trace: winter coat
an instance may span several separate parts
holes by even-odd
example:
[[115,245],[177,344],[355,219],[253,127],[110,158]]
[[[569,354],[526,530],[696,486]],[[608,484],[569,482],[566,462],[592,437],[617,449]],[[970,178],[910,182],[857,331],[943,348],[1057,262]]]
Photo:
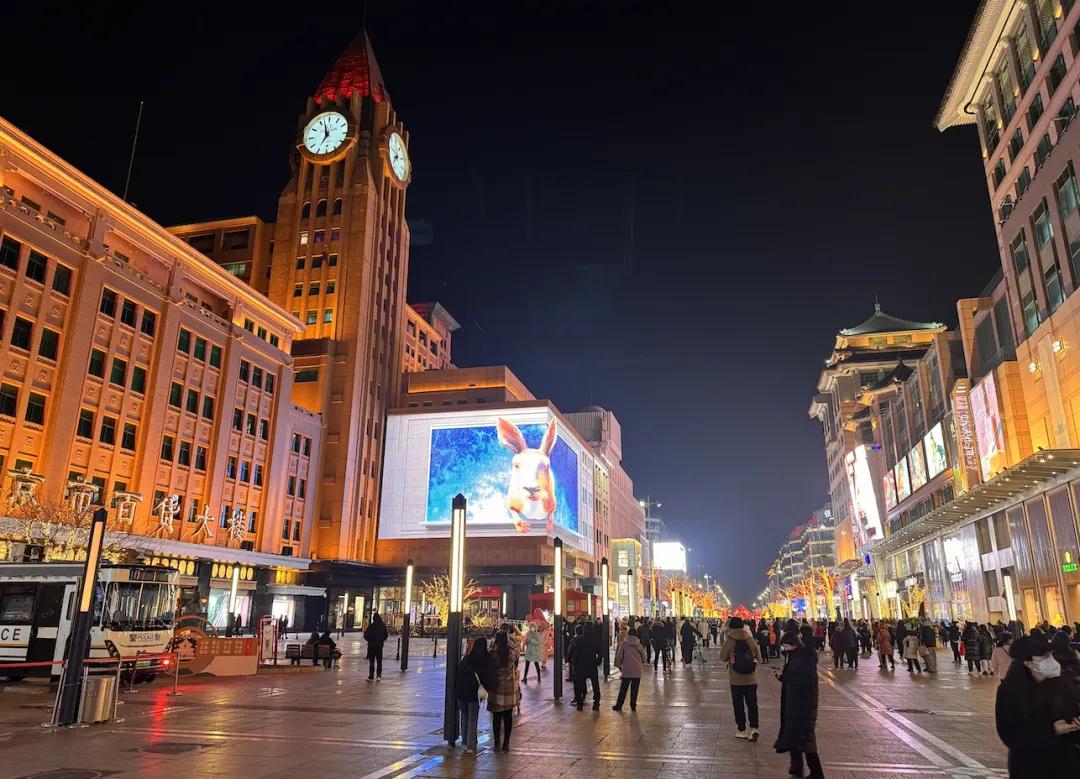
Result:
[[903,653],[902,655],[904,660],[919,660],[919,649],[921,645],[918,635],[914,633],[908,633],[905,637],[903,643]]
[[879,631],[877,637],[877,648],[879,653],[887,655],[891,655],[893,650],[892,645],[891,635],[886,627],[882,627]]
[[643,646],[647,645],[651,643],[651,630],[650,623],[645,622],[639,626],[637,633],[640,640]]
[[1014,663],[998,688],[995,709],[997,733],[1008,749],[1009,776],[1018,779],[1062,779],[1076,776],[1074,738],[1070,736],[1057,736],[1053,729],[1053,722],[1059,719],[1068,719],[1076,715],[1078,703],[1076,694],[1061,677],[1047,679],[1040,683],[1035,681],[1024,663]]
[[782,686],[781,693],[780,730],[774,748],[781,753],[790,751],[817,752],[815,731],[818,706],[817,654],[811,647],[799,647],[788,654],[788,660],[780,677]]
[[518,703],[520,690],[516,677],[518,654],[512,645],[509,651],[510,656],[507,665],[500,667],[496,660],[494,665],[495,679],[494,689],[489,688],[488,709],[493,712],[512,710]]
[[729,629],[720,651],[720,660],[725,663],[729,663],[728,671],[730,686],[736,686],[757,685],[756,669],[748,674],[737,673],[730,664],[730,660],[734,655],[736,647],[736,641],[742,640],[747,642],[756,663],[760,664],[762,660],[760,648],[748,629],[744,628]]
[[928,648],[936,647],[936,632],[933,626],[929,624],[922,626],[920,637],[921,643]]
[[615,656],[615,665],[621,669],[622,677],[627,679],[640,678],[643,665],[646,661],[646,653],[640,641],[636,635],[631,634],[620,644]]
[[591,635],[581,635],[576,637],[571,641],[567,656],[567,660],[572,666],[575,677],[589,679],[597,666],[602,661],[602,657],[598,652],[597,644]]
[[847,628],[839,628],[833,632],[830,647],[834,654],[842,654],[857,645],[857,641],[854,631],[849,627]]
[[994,649],[991,659],[991,669],[994,674],[999,677],[999,681],[1005,677],[1012,665],[1012,659],[1009,654],[1009,650],[1003,646],[999,646]]
[[960,630],[958,625],[954,622],[949,625],[948,630],[948,640],[951,642],[959,642],[960,638]]
[[685,619],[679,629],[681,644],[693,646],[695,637],[697,633],[696,629],[691,621]]
[[363,634],[363,636],[368,646],[367,658],[370,659],[375,656],[380,651],[388,636],[388,632],[384,622],[380,618],[379,620],[373,619]]
[[534,631],[530,630],[525,635],[525,658],[526,662],[541,662],[543,637],[538,630]]
[[970,627],[963,632],[963,640],[965,647],[965,657],[975,660],[980,659],[980,644],[978,631],[974,628]]
[[979,659],[988,661],[992,659],[994,648],[994,643],[992,637],[988,635],[980,633],[979,636]]
[[494,689],[496,685],[495,668],[493,659],[489,653],[481,663],[477,664],[468,656],[462,659],[459,668],[456,691],[458,700],[470,702],[479,702],[478,690],[482,684],[486,690]]
[[650,633],[654,651],[659,652],[663,651],[667,644],[666,627],[664,622],[658,620],[653,622]]

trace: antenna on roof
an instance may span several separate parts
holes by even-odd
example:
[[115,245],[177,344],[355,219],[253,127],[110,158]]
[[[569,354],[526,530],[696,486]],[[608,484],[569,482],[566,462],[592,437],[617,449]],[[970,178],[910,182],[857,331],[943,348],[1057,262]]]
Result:
[[881,309],[880,303],[879,300],[878,295],[875,291],[875,311],[880,311]]
[[127,201],[132,172],[134,158],[136,150],[138,136],[141,124],[141,118],[143,110],[144,101],[140,101],[136,126],[131,151],[122,200]]

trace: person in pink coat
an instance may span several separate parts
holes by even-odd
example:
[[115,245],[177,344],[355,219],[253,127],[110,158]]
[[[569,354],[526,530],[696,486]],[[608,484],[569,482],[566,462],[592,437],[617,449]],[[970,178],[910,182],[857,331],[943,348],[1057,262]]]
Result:
[[642,668],[646,660],[646,653],[635,630],[631,630],[620,644],[615,654],[615,664],[621,671],[620,687],[616,704],[612,708],[616,711],[621,711],[628,688],[630,691],[630,709],[635,712]]

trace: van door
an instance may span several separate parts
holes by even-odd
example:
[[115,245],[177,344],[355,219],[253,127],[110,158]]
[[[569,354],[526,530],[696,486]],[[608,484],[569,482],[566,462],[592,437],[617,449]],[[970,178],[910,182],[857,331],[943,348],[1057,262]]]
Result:
[[62,583],[56,584],[40,584],[35,602],[27,659],[28,662],[54,661],[66,586]]

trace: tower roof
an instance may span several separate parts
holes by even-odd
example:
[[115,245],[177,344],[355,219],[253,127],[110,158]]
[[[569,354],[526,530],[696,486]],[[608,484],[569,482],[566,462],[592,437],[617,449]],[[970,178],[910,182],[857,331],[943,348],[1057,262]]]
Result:
[[840,330],[840,334],[844,336],[853,336],[887,332],[900,332],[920,330],[932,330],[944,328],[941,323],[929,322],[919,322],[908,320],[893,316],[882,311],[879,303],[875,303],[874,313],[862,323],[854,327]]
[[333,102],[340,98],[349,98],[354,94],[364,97],[371,97],[377,104],[387,99],[385,86],[367,34],[362,31],[343,52],[331,70],[326,74],[314,95],[315,102],[320,105],[326,102]]

